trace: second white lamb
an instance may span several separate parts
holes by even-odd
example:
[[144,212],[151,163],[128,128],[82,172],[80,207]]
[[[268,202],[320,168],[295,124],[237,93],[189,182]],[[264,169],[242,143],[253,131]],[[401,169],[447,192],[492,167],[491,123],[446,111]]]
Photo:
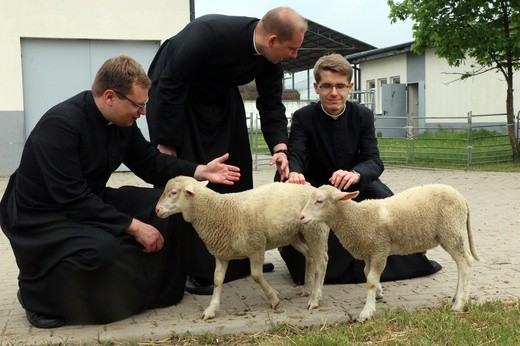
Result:
[[[325,222],[335,233],[342,244],[354,257],[365,261],[364,271],[367,281],[368,292],[366,302],[358,320],[363,321],[372,317],[376,310],[375,300],[382,297],[380,278],[389,255],[402,255],[426,251],[439,245],[447,251],[457,264],[458,278],[453,310],[462,310],[469,298],[473,259],[479,260],[474,245],[473,236],[470,226],[470,214],[467,202],[461,193],[449,186],[441,184],[430,184],[409,189],[388,198],[355,202],[350,199],[357,197],[358,192],[343,192],[331,186],[323,186],[315,190],[300,214],[301,223]],[[465,233],[468,238],[470,252],[466,249],[464,238]]]

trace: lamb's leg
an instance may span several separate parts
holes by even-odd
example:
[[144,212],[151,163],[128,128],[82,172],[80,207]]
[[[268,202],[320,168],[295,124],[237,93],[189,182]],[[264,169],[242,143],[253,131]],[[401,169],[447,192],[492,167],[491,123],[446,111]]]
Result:
[[364,307],[358,319],[361,322],[371,318],[374,314],[376,310],[376,295],[377,287],[380,287],[380,277],[386,265],[387,255],[379,256],[373,256],[371,260],[366,262],[371,264],[368,270],[367,281],[367,289],[368,289],[366,302]]
[[457,265],[458,273],[458,278],[456,292],[454,298],[454,303],[451,310],[458,311],[462,311],[469,300],[470,290],[470,283],[473,271],[472,267],[473,263],[473,258],[464,249],[463,252],[456,252],[451,254],[453,258]]
[[304,255],[306,264],[305,270],[305,274],[304,285],[302,289],[301,296],[304,297],[309,296],[312,292],[312,286],[315,279],[315,275],[316,269],[315,264],[315,260],[311,254],[307,245],[298,238],[291,243],[291,244],[295,249]]
[[215,257],[216,265],[214,275],[214,286],[212,298],[209,306],[205,310],[202,317],[203,320],[206,320],[214,318],[217,310],[218,310],[220,303],[220,297],[223,284],[229,261],[221,260]]
[[[376,287],[376,299],[382,299],[383,297],[383,290],[380,281],[379,281],[377,286]],[[369,259],[365,261],[364,271],[365,277],[368,277],[370,265],[370,259]]]
[[317,235],[306,241],[311,255],[314,260],[314,264],[313,268],[315,272],[312,276],[315,279],[312,281],[311,294],[308,303],[308,310],[318,308],[322,297],[322,293],[328,260],[328,228],[325,233],[324,231],[316,228],[314,235]]
[[279,304],[280,300],[277,296],[276,292],[267,282],[264,278],[262,268],[264,260],[264,252],[252,254],[249,258],[250,259],[251,273],[253,280],[260,285],[268,299],[270,303],[272,309],[276,309]]

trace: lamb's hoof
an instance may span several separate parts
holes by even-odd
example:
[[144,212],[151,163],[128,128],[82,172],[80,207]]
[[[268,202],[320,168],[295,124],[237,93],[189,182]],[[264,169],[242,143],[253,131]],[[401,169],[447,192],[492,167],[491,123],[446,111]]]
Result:
[[464,303],[460,303],[458,304],[454,304],[451,309],[453,311],[460,312],[464,311],[465,307],[465,304]]
[[357,320],[359,322],[363,322],[368,320],[372,318],[373,317],[373,313],[372,312],[368,312],[362,311],[359,316]]
[[317,304],[313,303],[309,303],[307,309],[310,310],[316,309],[320,306]]
[[205,313],[202,317],[202,320],[209,320],[214,318],[214,316],[205,315]]
[[214,318],[216,313],[212,312],[205,311],[202,316],[202,320],[209,320]]
[[306,291],[302,291],[300,296],[302,297],[306,297],[310,296],[310,293]]
[[279,306],[280,300],[275,300],[277,301],[271,302],[271,307],[273,310],[277,310],[275,309]]
[[377,300],[380,300],[384,298],[383,294],[377,294],[376,297]]

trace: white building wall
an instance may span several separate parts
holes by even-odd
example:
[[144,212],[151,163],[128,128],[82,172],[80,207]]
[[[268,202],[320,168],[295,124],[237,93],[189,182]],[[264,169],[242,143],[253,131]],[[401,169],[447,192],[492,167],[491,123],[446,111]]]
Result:
[[382,113],[381,106],[381,89],[378,81],[382,80],[386,80],[387,83],[392,83],[392,78],[396,77],[400,78],[401,83],[406,83],[407,78],[406,71],[406,55],[397,55],[381,59],[364,62],[360,64],[361,74],[361,85],[358,86],[358,89],[365,90],[368,88],[367,82],[371,80],[375,82],[375,98],[376,102],[375,113],[378,114]]
[[[472,69],[474,62],[467,60],[458,67],[450,67],[446,60],[436,56],[432,48],[425,53],[425,108],[426,122],[461,122],[460,117],[466,117],[469,111],[475,114],[498,114],[506,112],[506,96],[507,86],[502,74],[492,71],[463,80],[457,80],[461,73]],[[406,72],[407,65],[406,54],[396,55],[363,62],[359,64],[361,72],[361,89],[367,89],[367,81],[372,80],[376,81],[376,114],[381,114],[381,102],[380,89],[377,84],[378,79],[387,78],[389,84],[391,76],[401,76],[401,83],[406,83],[407,79]],[[505,121],[505,116],[477,118],[476,121],[483,122]],[[514,109],[516,115],[520,110],[520,92],[514,91]],[[520,83],[520,71],[516,71],[514,80],[514,84],[518,90]],[[430,119],[433,117],[441,117],[446,119]],[[452,119],[457,116],[460,119]]]
[[[497,114],[506,112],[506,99],[507,85],[502,74],[494,71],[490,71],[483,74],[470,77],[464,80],[460,80],[460,74],[474,69],[475,62],[467,60],[458,67],[452,67],[448,65],[447,61],[436,56],[433,50],[428,50],[425,55],[425,64],[426,68],[425,75],[426,88],[425,92],[426,106],[426,115],[432,117],[445,117],[445,118],[466,116],[470,110],[474,114]],[[520,111],[520,95],[517,91],[515,95],[515,112]],[[494,121],[505,121],[504,116],[496,119],[486,118],[478,119],[483,122]],[[515,85],[520,85],[520,73],[516,72]]]
[[189,22],[189,0],[152,0],[145,2],[137,0],[91,0],[87,2],[78,0],[53,0],[37,1],[4,0],[0,2],[0,62],[0,74],[2,78],[0,85],[0,111],[23,111],[23,96],[21,54],[21,37],[38,38],[97,39],[126,40],[165,40],[181,29]]

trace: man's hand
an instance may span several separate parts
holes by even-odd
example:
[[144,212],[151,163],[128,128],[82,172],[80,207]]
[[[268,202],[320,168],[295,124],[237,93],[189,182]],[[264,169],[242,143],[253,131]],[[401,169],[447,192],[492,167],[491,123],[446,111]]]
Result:
[[286,144],[280,143],[274,147],[274,153],[272,157],[269,162],[269,166],[276,164],[278,172],[280,176],[280,180],[283,182],[289,178],[289,165],[287,149]]
[[311,184],[307,182],[306,181],[305,176],[301,173],[295,172],[290,172],[289,175],[287,182],[289,183],[302,184]]
[[171,156],[177,157],[177,155],[176,148],[163,145],[159,143],[157,147],[160,152]]
[[126,232],[131,235],[144,247],[143,251],[147,253],[157,252],[157,251],[161,250],[164,244],[164,239],[160,232],[153,226],[140,221],[134,218],[131,223],[126,229]]
[[359,183],[361,178],[359,173],[351,171],[341,170],[336,170],[333,174],[329,180],[332,185],[340,190],[344,190],[348,189],[351,185]]
[[195,171],[194,178],[198,180],[207,180],[213,183],[217,183],[227,185],[233,185],[236,180],[237,182],[240,178],[240,168],[235,166],[229,165],[223,163],[229,158],[229,154],[227,153],[211,161],[206,165],[198,165]]

